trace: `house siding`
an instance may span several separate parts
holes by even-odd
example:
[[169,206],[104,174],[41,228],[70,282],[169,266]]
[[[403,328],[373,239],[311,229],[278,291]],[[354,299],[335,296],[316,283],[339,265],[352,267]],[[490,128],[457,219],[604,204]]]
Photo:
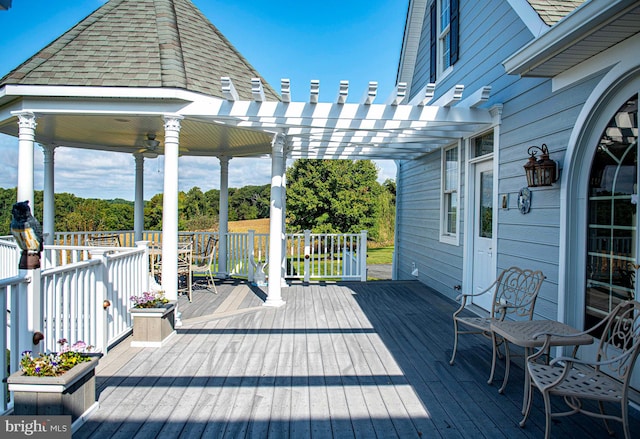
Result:
[[[526,184],[523,166],[527,159],[527,147],[544,143],[548,146],[551,156],[561,167],[568,142],[580,112],[588,96],[602,76],[591,77],[560,91],[552,92],[552,83],[550,79],[522,78],[506,74],[502,62],[534,37],[506,0],[492,0],[481,2],[461,0],[460,5],[460,60],[455,64],[452,72],[436,84],[436,98],[457,84],[464,84],[467,91],[472,92],[485,85],[492,86],[491,96],[485,107],[502,104],[502,113],[494,158],[497,163],[499,200],[504,193],[509,198],[508,209],[497,209],[497,271],[513,265],[542,270],[546,277],[535,310],[537,317],[555,319],[558,313],[558,294],[560,219],[560,185],[547,188],[533,188],[531,212],[523,216],[517,208],[518,191]],[[464,171],[461,176],[460,201],[459,246],[441,243],[439,239],[440,204],[441,152],[437,149],[418,160],[402,162],[398,172],[400,201],[397,208],[398,222],[397,278],[410,279],[414,261],[419,271],[418,280],[453,298],[459,293],[451,287],[463,284],[465,215]],[[429,81],[428,20],[425,20],[411,91],[414,95]],[[461,148],[462,170],[466,171],[465,154]]]

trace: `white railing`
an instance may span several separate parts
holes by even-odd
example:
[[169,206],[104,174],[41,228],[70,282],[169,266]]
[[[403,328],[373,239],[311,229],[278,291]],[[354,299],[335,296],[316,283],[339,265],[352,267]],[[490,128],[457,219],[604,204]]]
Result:
[[0,239],[0,279],[10,278],[18,275],[18,266],[20,255],[18,247],[13,236],[2,236]]
[[108,347],[127,334],[132,326],[130,315],[127,311],[130,306],[129,298],[148,289],[148,253],[145,247],[129,248],[90,248],[88,259],[86,252],[73,247],[65,250],[64,246],[48,246],[49,254],[65,254],[72,255],[71,259],[61,259],[62,265],[45,269],[41,273],[45,315],[44,330],[45,338],[44,345],[46,351],[57,351],[57,341],[64,338],[72,343],[81,340],[90,345],[97,351],[106,352]]
[[[30,278],[16,276],[0,280],[0,369],[3,377],[15,372],[19,369],[19,363],[21,354],[19,344],[19,327],[26,327],[25,317],[27,310],[25,309],[25,301],[19,300],[27,294],[26,290],[30,281]],[[0,394],[1,401],[0,405],[0,414],[5,414],[12,406],[6,383],[1,383],[2,391]]]
[[302,234],[287,234],[287,264],[285,278],[301,279],[307,282],[312,279],[330,279],[366,281],[366,256],[367,234],[366,230],[355,234],[314,234],[307,230]]
[[[355,280],[366,281],[366,246],[367,232],[348,234],[316,234],[307,231],[297,234],[287,234],[286,249],[285,255],[287,262],[284,276],[289,279],[298,279],[308,281],[315,279]],[[269,235],[256,233],[250,230],[246,233],[227,233],[227,251],[226,272],[219,271],[219,250],[215,254],[212,271],[220,277],[244,277],[253,282],[256,263],[265,263],[268,271]],[[83,246],[88,239],[108,235],[118,235],[121,245],[133,245],[133,231],[119,231],[113,232],[101,231],[99,232],[78,232],[56,233],[56,242],[71,248],[75,246]],[[204,248],[210,235],[218,239],[218,232],[179,232],[179,236],[188,236],[193,240],[195,253]],[[143,240],[158,244],[162,243],[162,231],[143,231]],[[65,260],[84,260],[85,255],[60,255],[47,256],[57,264]]]

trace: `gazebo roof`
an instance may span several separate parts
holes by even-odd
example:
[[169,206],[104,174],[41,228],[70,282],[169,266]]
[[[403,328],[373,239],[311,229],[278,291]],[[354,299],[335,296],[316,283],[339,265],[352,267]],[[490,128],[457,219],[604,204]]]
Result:
[[[223,98],[220,86],[220,77],[230,77],[237,83],[239,96],[244,99],[251,99],[250,80],[261,76],[190,0],[111,0],[105,4],[0,80],[0,87],[7,84],[24,85],[161,88],[181,89],[216,97]],[[271,100],[279,99],[277,93],[262,79],[266,96]]]

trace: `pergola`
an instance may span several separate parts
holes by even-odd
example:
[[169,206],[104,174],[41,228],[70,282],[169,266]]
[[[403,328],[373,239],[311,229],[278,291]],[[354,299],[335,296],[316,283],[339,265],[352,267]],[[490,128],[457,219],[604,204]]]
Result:
[[[162,286],[170,299],[177,296],[178,188],[178,156],[216,156],[220,162],[220,262],[225,264],[228,211],[228,162],[233,157],[271,157],[270,263],[267,306],[282,306],[281,291],[283,280],[282,271],[273,268],[278,260],[283,265],[285,187],[285,171],[287,158],[410,160],[499,123],[499,108],[483,108],[491,89],[485,86],[467,93],[461,84],[437,95],[434,84],[427,84],[408,101],[406,84],[400,83],[384,103],[376,103],[377,84],[373,81],[357,103],[348,102],[348,81],[341,82],[334,102],[320,102],[319,82],[311,81],[308,102],[291,102],[290,81],[282,79],[280,93],[275,93],[188,0],[120,0],[107,3],[34,57],[0,80],[0,132],[19,138],[18,200],[33,200],[33,167],[35,142],[44,149],[45,172],[43,228],[52,240],[54,212],[54,153],[57,146],[129,153],[135,155],[135,237],[141,238],[143,227],[143,170],[145,157],[164,154]],[[132,74],[125,48],[109,46],[115,30],[123,32],[120,40],[129,41],[154,28],[158,39],[149,42],[143,73]],[[180,30],[179,35],[147,16],[161,14]],[[101,36],[99,23],[104,23],[110,37]],[[203,72],[203,66],[215,62],[212,73]],[[158,66],[147,60],[157,52]],[[85,55],[88,40],[97,42]],[[209,39],[215,50],[200,43]],[[225,61],[221,63],[219,53],[224,53]],[[113,23],[120,19],[122,29]],[[217,54],[203,60],[211,51]],[[163,9],[171,5],[171,14]]]

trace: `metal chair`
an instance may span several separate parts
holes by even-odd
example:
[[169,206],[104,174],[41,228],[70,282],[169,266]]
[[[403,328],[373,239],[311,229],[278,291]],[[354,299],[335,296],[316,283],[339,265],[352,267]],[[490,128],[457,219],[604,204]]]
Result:
[[[625,438],[630,439],[628,416],[628,396],[630,383],[636,360],[640,351],[640,302],[631,300],[619,303],[600,323],[581,333],[561,336],[556,334],[539,334],[545,337],[545,344],[535,353],[527,358],[527,367],[531,386],[540,390],[544,398],[546,421],[545,438],[550,438],[551,418],[581,413],[603,419],[609,434],[614,434],[606,420],[616,420],[623,424]],[[588,360],[574,358],[578,347],[573,350],[574,356],[562,356],[554,359],[548,364],[536,361],[548,352],[551,337],[574,337],[586,334],[601,337],[595,358]],[[563,412],[552,413],[551,395],[562,397],[570,410]],[[605,414],[604,402],[620,404],[620,416]],[[524,426],[530,412],[533,392],[529,391],[523,419],[519,425]],[[591,411],[583,406],[583,400],[598,401],[599,412]]]
[[193,257],[193,261],[191,266],[191,270],[193,277],[194,286],[200,286],[195,275],[205,275],[206,283],[205,289],[212,290],[216,295],[218,292],[215,283],[213,273],[211,268],[215,260],[215,251],[218,240],[214,236],[209,236],[203,251]]
[[[454,365],[458,344],[458,337],[462,334],[480,334],[492,340],[493,351],[491,371],[488,383],[492,384],[496,363],[496,357],[502,356],[499,350],[499,345],[507,341],[495,335],[491,329],[491,321],[502,321],[508,316],[522,320],[526,319],[531,320],[538,293],[545,277],[541,271],[534,271],[513,266],[502,271],[496,280],[487,288],[481,292],[475,294],[469,293],[460,294],[456,299],[461,301],[460,307],[453,313],[454,335],[454,344],[450,365]],[[468,298],[477,297],[486,294],[493,294],[491,310],[488,317],[460,317],[461,312],[466,308]],[[460,325],[470,328],[461,331]]]
[[192,260],[192,242],[178,242],[177,263],[178,285],[178,293],[182,293],[187,295],[189,302],[192,302],[192,276],[191,272]]

